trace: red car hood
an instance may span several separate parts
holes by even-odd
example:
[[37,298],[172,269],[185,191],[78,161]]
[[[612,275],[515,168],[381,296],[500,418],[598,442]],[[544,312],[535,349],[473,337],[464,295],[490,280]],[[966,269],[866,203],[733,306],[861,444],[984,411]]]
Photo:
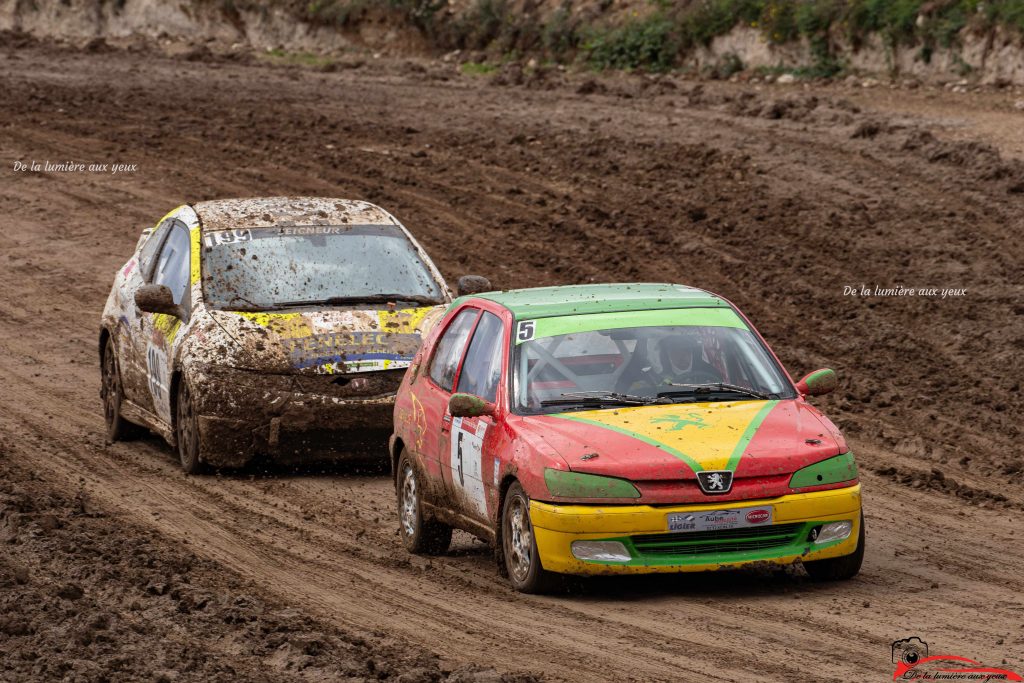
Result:
[[735,478],[775,476],[791,473],[805,466],[841,453],[846,448],[834,426],[813,407],[801,400],[745,401],[657,405],[524,417],[523,427],[542,437],[566,462],[572,471],[625,478],[635,481],[694,479],[697,470],[733,470]]

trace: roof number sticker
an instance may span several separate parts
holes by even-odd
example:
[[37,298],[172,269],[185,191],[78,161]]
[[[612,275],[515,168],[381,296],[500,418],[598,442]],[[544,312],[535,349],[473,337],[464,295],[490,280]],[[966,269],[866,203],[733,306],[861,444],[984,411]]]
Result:
[[518,326],[517,333],[517,342],[524,342],[529,341],[534,338],[535,330],[535,321],[521,321]]
[[208,248],[224,244],[232,244],[250,241],[253,237],[250,229],[240,229],[238,230],[229,230],[212,232],[205,235],[205,246]]

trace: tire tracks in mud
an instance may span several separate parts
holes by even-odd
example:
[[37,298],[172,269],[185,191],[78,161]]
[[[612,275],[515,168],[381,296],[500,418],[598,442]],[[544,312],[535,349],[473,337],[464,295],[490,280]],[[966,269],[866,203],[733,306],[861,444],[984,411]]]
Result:
[[[837,274],[808,265],[834,236],[824,206],[839,211],[847,230],[865,215],[846,209],[860,201],[881,232],[851,254],[836,254],[834,266],[879,279],[902,264],[903,255],[883,243],[902,233],[913,248],[929,249],[929,206],[955,202],[979,214],[994,196],[983,183],[959,191],[944,169],[880,144],[850,143],[847,132],[819,124],[731,116],[708,105],[680,106],[681,96],[662,96],[652,103],[601,96],[582,100],[568,92],[417,83],[388,73],[332,76],[263,68],[185,64],[146,56],[146,76],[133,71],[133,58],[113,53],[71,63],[66,54],[40,51],[34,65],[0,65],[0,84],[27,87],[19,78],[40,75],[31,88],[39,100],[0,114],[0,151],[17,158],[45,154],[84,157],[137,153],[144,172],[112,181],[86,176],[15,179],[0,189],[0,209],[8,218],[0,242],[8,256],[0,273],[0,359],[5,409],[0,418],[7,451],[61,489],[83,488],[95,504],[144,526],[247,578],[318,619],[421,644],[454,662],[489,662],[507,670],[536,669],[555,679],[867,680],[890,672],[888,643],[913,631],[993,665],[1023,649],[1012,633],[1022,618],[1021,543],[1014,543],[1014,511],[971,507],[956,497],[907,488],[869,471],[890,462],[922,470],[940,465],[976,489],[993,488],[999,480],[988,469],[947,467],[934,452],[892,454],[908,433],[967,435],[981,464],[997,466],[1013,435],[970,423],[969,412],[940,402],[938,428],[924,413],[878,407],[861,377],[851,377],[850,395],[823,400],[827,412],[850,420],[853,447],[863,458],[869,547],[864,572],[848,585],[816,585],[797,576],[745,573],[587,581],[570,597],[539,598],[514,594],[497,574],[490,555],[463,535],[449,556],[428,560],[406,556],[395,535],[393,487],[387,476],[356,475],[342,466],[324,474],[269,471],[198,479],[181,476],[169,449],[153,438],[106,447],[102,442],[94,327],[110,280],[144,226],[181,199],[234,194],[303,193],[361,195],[383,204],[406,222],[450,277],[472,270],[493,274],[497,286],[597,279],[681,280],[733,294],[792,368],[837,357],[875,381],[897,373],[908,383],[940,368],[966,378],[983,366],[961,346],[928,345],[903,364],[862,351],[867,343],[893,355],[905,339],[947,333],[957,320],[944,310],[889,341],[860,317],[848,322],[862,339],[850,339],[829,319],[845,312],[817,289],[838,283]],[[1020,250],[997,226],[1014,224],[1013,205],[996,202],[982,229],[1012,255]],[[922,308],[902,303],[876,312],[886,329]],[[187,85],[196,102],[158,105],[147,97]],[[982,248],[964,252],[973,270],[984,265]],[[948,235],[964,230],[963,210],[944,227]],[[792,283],[788,293],[765,287],[777,279]],[[913,261],[910,273],[927,273],[927,263]],[[121,103],[123,116],[114,119],[109,100]],[[320,115],[339,124],[334,131],[318,123]],[[47,118],[39,112],[60,107],[65,113]]]
[[[573,657],[607,658],[609,643],[629,651],[644,664],[602,661],[603,667],[544,668],[566,678],[647,672],[639,678],[670,678],[680,668],[679,653],[701,653],[696,662],[727,661],[738,652],[729,637],[745,632],[743,650],[757,634],[769,649],[786,648],[791,632],[774,633],[776,620],[794,621],[839,657],[845,653],[835,645],[849,638],[871,640],[868,631],[851,636],[849,620],[827,618],[833,612],[827,594],[852,606],[862,597],[871,602],[894,590],[904,602],[908,595],[927,594],[936,581],[948,582],[945,571],[971,576],[986,586],[1005,586],[1004,603],[1023,587],[1009,560],[996,575],[981,571],[969,555],[946,563],[942,571],[927,566],[927,553],[904,551],[911,565],[888,575],[897,585],[888,587],[885,575],[874,575],[869,565],[856,584],[831,590],[781,579],[774,582],[738,575],[735,581],[701,581],[710,596],[658,582],[663,594],[621,582],[586,590],[581,601],[523,598],[505,589],[485,555],[441,559],[426,571],[410,562],[406,568],[387,562],[403,551],[387,529],[394,504],[382,505],[382,523],[369,541],[392,544],[394,550],[377,557],[351,552],[350,528],[341,540],[334,522],[346,519],[344,505],[322,522],[305,522],[303,509],[330,509],[321,492],[337,488],[363,489],[363,501],[392,494],[388,477],[360,478],[355,486],[343,479],[287,476],[186,478],[178,473],[169,449],[150,440],[121,444],[84,453],[78,429],[92,431],[91,442],[99,442],[97,416],[86,409],[66,414],[70,422],[57,440],[49,425],[34,425],[40,407],[30,404],[16,417],[35,428],[28,441],[47,445],[24,459],[71,488],[83,477],[86,491],[100,506],[114,509],[211,558],[326,618],[423,642],[424,627],[444,625],[447,643],[440,649],[433,630],[425,643],[455,660],[510,648],[511,641],[550,665],[557,652],[530,640],[535,622],[544,623],[564,648],[571,641]],[[868,497],[870,547],[899,547],[892,537],[906,531],[873,526],[879,515],[898,517],[904,514]],[[948,592],[965,600],[928,600],[958,610],[977,610],[978,584],[962,583]],[[766,670],[763,658],[756,670],[719,671],[724,681]],[[821,603],[802,614],[785,606],[797,598]],[[777,677],[798,676],[802,670],[778,661],[773,672]],[[654,601],[654,610],[634,611],[637,599]],[[783,603],[781,609],[756,607],[761,600]],[[493,613],[501,624],[500,633],[482,614]],[[587,653],[587,632],[601,645]],[[452,580],[449,573],[470,573],[471,580]],[[703,676],[713,673],[698,664],[690,673]],[[50,447],[65,451],[62,458],[52,459]],[[690,628],[697,623],[704,638],[695,638]],[[863,654],[848,645],[850,661]],[[731,608],[745,596],[753,603]],[[671,608],[659,608],[665,600],[676,604]],[[515,667],[511,658],[500,662]],[[930,498],[918,495],[920,505]]]

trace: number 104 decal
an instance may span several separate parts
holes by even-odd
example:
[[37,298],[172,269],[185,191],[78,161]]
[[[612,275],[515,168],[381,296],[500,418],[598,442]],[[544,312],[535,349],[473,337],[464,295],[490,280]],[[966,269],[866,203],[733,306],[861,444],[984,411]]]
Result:
[[486,516],[486,501],[482,475],[482,446],[486,425],[481,423],[475,426],[465,425],[462,418],[454,418],[451,433],[451,478],[454,489],[463,492],[466,499],[480,515]]
[[155,411],[165,420],[169,420],[169,388],[167,380],[167,356],[164,350],[153,344],[149,344],[147,351],[147,365],[149,389],[153,398]]

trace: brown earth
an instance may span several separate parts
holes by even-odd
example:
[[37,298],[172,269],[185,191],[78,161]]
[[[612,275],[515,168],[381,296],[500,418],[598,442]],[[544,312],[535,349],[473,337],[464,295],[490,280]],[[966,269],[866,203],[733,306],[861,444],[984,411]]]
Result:
[[[748,87],[635,77],[597,78],[507,69],[492,77],[457,77],[448,65],[371,61],[330,72],[113,51],[75,52],[9,41],[0,50],[0,249],[0,534],[5,542],[0,580],[0,677],[18,680],[296,678],[497,679],[479,665],[567,680],[882,680],[891,674],[890,641],[917,634],[939,651],[1024,669],[1024,548],[1019,527],[1024,501],[1020,381],[1024,373],[1024,163],[1017,161],[1023,117],[998,92],[965,108],[955,95],[903,95],[858,90]],[[365,198],[391,209],[422,240],[447,276],[483,272],[498,286],[633,280],[682,282],[723,292],[747,312],[795,375],[826,365],[840,371],[841,389],[818,403],[846,430],[863,469],[869,547],[861,576],[841,585],[812,584],[798,568],[779,576],[760,572],[584,582],[566,596],[532,597],[510,591],[483,546],[461,535],[450,554],[432,560],[406,555],[397,538],[392,485],[386,477],[343,468],[184,477],[164,443],[154,438],[106,446],[98,392],[97,322],[115,270],[125,261],[142,228],[182,201],[271,194],[308,194]],[[139,164],[126,174],[14,172],[14,161]],[[844,286],[967,288],[964,296],[844,297]]]

